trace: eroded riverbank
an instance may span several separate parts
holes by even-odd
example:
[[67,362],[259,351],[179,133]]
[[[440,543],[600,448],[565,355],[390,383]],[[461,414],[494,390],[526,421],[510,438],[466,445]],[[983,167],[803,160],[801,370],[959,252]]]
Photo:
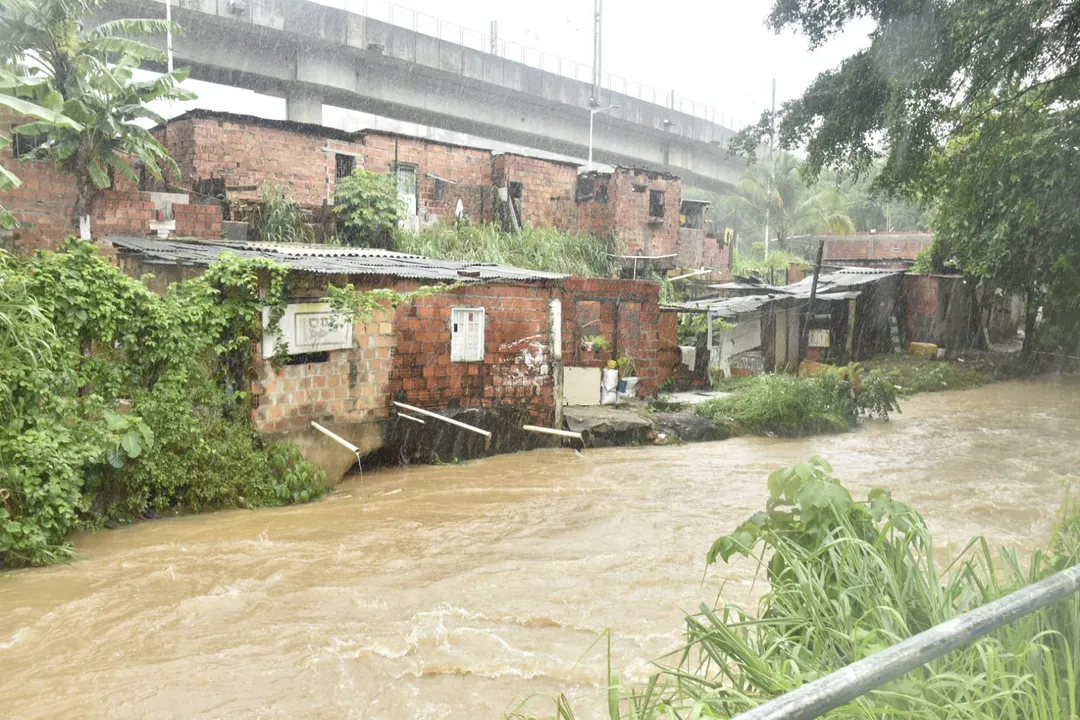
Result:
[[941,545],[961,546],[974,533],[1029,549],[1045,542],[1062,495],[1062,479],[1080,467],[1080,380],[1072,379],[1007,383],[914,397],[890,423],[870,422],[857,433],[799,440],[740,439],[674,447],[535,451],[456,466],[421,467],[381,472],[348,483],[324,503],[273,510],[226,512],[172,519],[75,539],[83,559],[70,566],[16,572],[0,577],[0,675],[5,678],[4,712],[12,717],[295,718],[499,717],[514,700],[535,692],[587,692],[604,681],[604,643],[588,648],[606,628],[612,629],[614,663],[639,680],[649,673],[648,661],[677,645],[681,611],[713,598],[723,580],[727,598],[745,598],[750,588],[749,565],[717,568],[701,584],[705,552],[712,540],[762,505],[768,471],[822,453],[852,488],[886,485],[925,513]]

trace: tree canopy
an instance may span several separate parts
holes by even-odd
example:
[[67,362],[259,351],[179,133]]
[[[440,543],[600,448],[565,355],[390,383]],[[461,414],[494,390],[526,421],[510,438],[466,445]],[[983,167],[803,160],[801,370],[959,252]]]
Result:
[[75,122],[55,122],[30,113],[32,120],[14,128],[14,132],[27,135],[46,134],[50,141],[33,151],[33,158],[53,160],[76,180],[78,191],[76,215],[89,215],[98,191],[112,186],[116,173],[138,182],[133,163],[137,162],[156,178],[162,178],[163,168],[178,172],[167,151],[148,130],[134,122],[142,118],[161,125],[165,120],[146,106],[155,99],[192,99],[194,95],[178,86],[188,76],[185,68],[145,81],[135,81],[133,71],[144,61],[166,62],[165,53],[136,38],[181,31],[179,27],[156,19],[123,19],[87,28],[82,23],[99,8],[104,0],[0,0],[0,62],[31,84],[47,83],[45,107]]

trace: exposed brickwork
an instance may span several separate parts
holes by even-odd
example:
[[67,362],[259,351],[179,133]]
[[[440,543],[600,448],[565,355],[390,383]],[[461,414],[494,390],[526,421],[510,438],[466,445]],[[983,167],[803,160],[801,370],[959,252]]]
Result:
[[577,166],[572,164],[510,154],[495,156],[492,172],[493,183],[502,188],[512,182],[522,183],[521,210],[520,222],[536,227],[555,227],[566,230],[575,229],[577,210],[575,206],[575,196],[577,181]]
[[[549,303],[552,289],[525,284],[472,286],[424,298],[399,306],[397,313],[398,341],[390,387],[395,399],[429,409],[472,408],[506,405],[524,406],[538,423],[550,423],[553,419],[554,382],[551,367],[551,324]],[[485,308],[485,353],[483,362],[450,362],[451,310],[456,307]]]
[[[441,218],[454,218],[457,200],[461,199],[465,214],[474,221],[489,221],[493,215],[491,192],[492,153],[486,149],[464,147],[389,134],[368,131],[363,137],[363,167],[372,172],[389,173],[393,170],[396,156],[398,164],[416,167],[418,211],[421,225],[425,225]],[[442,196],[438,198],[438,188],[441,184]]]
[[861,233],[853,237],[831,237],[827,239],[823,255],[825,259],[836,260],[886,260],[890,259],[901,260],[914,260],[921,249],[932,244],[932,235],[927,233],[883,234]]
[[[0,150],[0,163],[23,181],[20,187],[0,195],[0,204],[15,216],[21,225],[13,231],[15,246],[21,250],[51,249],[57,246],[62,239],[75,230],[74,208],[76,197],[76,187],[73,179],[48,162],[31,162],[14,158],[13,147],[9,146]],[[11,138],[11,127],[21,124],[24,120],[0,110],[0,133]]]
[[397,341],[393,311],[378,312],[369,322],[356,324],[353,329],[354,349],[331,351],[327,362],[291,365],[275,369],[267,362],[259,360],[256,365],[256,380],[252,389],[258,400],[253,412],[254,423],[261,432],[275,432],[307,429],[311,421],[357,422],[381,418],[387,416],[390,375],[393,359],[393,349]]
[[174,220],[176,225],[175,234],[180,237],[190,237],[212,239],[221,239],[223,231],[221,206],[214,204],[177,204],[172,206]]
[[149,198],[149,194],[137,191],[126,191],[108,190],[102,192],[95,203],[92,221],[92,231],[95,236],[117,235],[144,236],[150,234],[150,223],[156,216],[155,207]]

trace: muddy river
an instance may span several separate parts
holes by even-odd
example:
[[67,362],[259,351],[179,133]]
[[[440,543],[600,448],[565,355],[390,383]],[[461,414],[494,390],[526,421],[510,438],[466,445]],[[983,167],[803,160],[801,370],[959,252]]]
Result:
[[582,718],[599,706],[606,658],[605,630],[611,629],[613,662],[632,680],[648,677],[650,660],[677,646],[682,612],[714,597],[722,581],[726,598],[745,598],[751,591],[750,566],[718,566],[704,575],[704,554],[712,540],[764,504],[766,475],[773,469],[821,453],[853,487],[887,486],[926,513],[941,547],[958,547],[974,534],[1030,549],[1045,543],[1063,494],[1063,480],[1080,468],[1080,381],[1069,379],[994,385],[978,390],[917,396],[890,422],[872,422],[852,434],[795,441],[749,439],[676,447],[541,451],[452,466],[391,469],[349,481],[324,502],[275,510],[225,512],[146,523],[75,539],[81,558],[73,565],[0,574],[0,717],[18,718],[497,718],[528,696],[540,711],[544,695],[563,690],[577,697]]

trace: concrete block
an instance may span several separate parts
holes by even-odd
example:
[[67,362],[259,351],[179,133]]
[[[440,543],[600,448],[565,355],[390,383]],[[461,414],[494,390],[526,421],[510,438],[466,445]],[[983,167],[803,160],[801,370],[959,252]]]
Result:
[[248,240],[249,223],[237,221],[225,221],[222,223],[224,235],[227,240],[243,242]]
[[909,354],[915,357],[926,358],[932,359],[937,357],[938,347],[934,344],[928,343],[912,342],[909,346]]

